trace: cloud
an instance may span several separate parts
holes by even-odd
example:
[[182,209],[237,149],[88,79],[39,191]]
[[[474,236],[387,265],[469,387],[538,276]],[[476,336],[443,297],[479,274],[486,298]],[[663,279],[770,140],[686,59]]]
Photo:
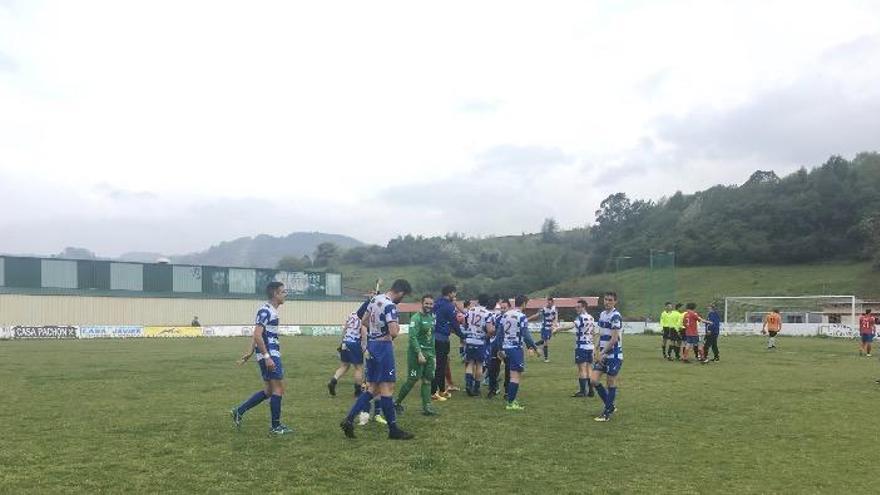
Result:
[[656,120],[656,131],[658,138],[676,147],[680,156],[717,161],[751,159],[772,167],[800,165],[809,166],[820,163],[832,154],[851,155],[861,151],[878,149],[880,124],[880,72],[875,61],[880,60],[880,38],[863,38],[855,42],[833,48],[815,62],[815,70],[800,77],[789,84],[757,93],[748,101],[734,108],[701,110],[678,117],[666,117]]
[[575,161],[575,157],[565,153],[562,149],[555,147],[533,146],[521,146],[507,144],[490,148],[478,154],[476,160],[480,167],[489,171],[506,171],[511,173],[540,171],[544,168],[570,164]]
[[501,103],[499,100],[487,99],[472,99],[462,102],[459,106],[459,110],[466,113],[481,114],[493,113],[499,110]]

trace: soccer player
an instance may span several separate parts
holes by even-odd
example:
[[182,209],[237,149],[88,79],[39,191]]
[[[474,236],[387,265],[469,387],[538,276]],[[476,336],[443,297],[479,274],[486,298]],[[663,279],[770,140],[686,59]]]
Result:
[[699,337],[699,331],[698,327],[699,323],[708,323],[708,321],[702,318],[696,311],[696,303],[688,303],[683,318],[685,329],[685,342],[682,355],[682,363],[689,363],[689,350],[693,351],[696,359],[705,365],[708,361],[704,359],[705,355],[703,346],[700,342]]
[[389,290],[383,294],[373,297],[362,319],[362,348],[367,364],[367,389],[361,393],[340,426],[348,438],[355,438],[353,418],[367,407],[374,396],[379,395],[382,413],[388,426],[390,439],[407,440],[414,438],[412,434],[401,429],[397,426],[393,395],[396,376],[393,342],[400,330],[397,304],[412,291],[410,283],[402,278],[394,282]]
[[268,300],[257,312],[253,335],[253,345],[264,384],[264,389],[257,392],[239,406],[231,410],[232,420],[236,428],[240,428],[243,415],[249,410],[269,398],[271,423],[270,435],[279,436],[293,433],[292,429],[281,423],[281,407],[284,390],[283,381],[284,375],[278,335],[279,318],[276,310],[284,303],[287,292],[281,282],[273,281],[268,284],[265,290]]
[[361,386],[363,379],[363,355],[361,349],[361,318],[366,310],[369,301],[367,301],[356,311],[351,313],[344,325],[342,341],[337,349],[340,357],[340,365],[334,373],[327,385],[330,395],[335,397],[338,380],[352,367],[354,368],[354,393],[355,397],[359,395],[361,391]]
[[[675,327],[674,325],[675,331],[671,333],[672,337],[672,350],[675,354],[675,360],[680,360],[684,337],[684,319],[683,321],[684,314],[681,310],[684,304],[680,303],[676,303],[673,312]],[[672,361],[672,352],[668,352],[668,360]]]
[[[599,396],[603,400],[604,408],[601,414],[593,419],[600,422],[606,422],[611,420],[612,415],[616,410],[615,404],[617,389],[617,379],[623,362],[622,337],[622,317],[616,308],[618,295],[614,292],[606,292],[603,297],[604,310],[600,314],[598,325],[600,330],[599,345],[599,351],[595,358],[591,379]],[[607,392],[601,383],[602,374],[606,376]]]
[[423,415],[432,416],[439,414],[431,405],[431,384],[434,378],[435,366],[435,351],[433,333],[435,321],[433,313],[434,299],[429,293],[421,298],[422,310],[411,317],[409,326],[408,359],[408,377],[398,394],[395,405],[396,411],[402,413],[403,409],[402,403],[415,384],[421,380],[420,391]]
[[587,312],[588,305],[586,301],[582,299],[577,301],[577,309],[578,315],[573,323],[565,325],[560,325],[559,329],[575,328],[575,361],[578,371],[578,375],[579,391],[571,396],[577,398],[594,396],[594,392],[592,384],[590,380],[590,369],[593,362],[594,344],[593,337],[595,330],[595,319]]
[[875,326],[876,320],[869,307],[859,319],[859,328],[861,340],[860,349],[860,356],[864,353],[867,357],[871,357],[872,345],[875,333]]
[[546,298],[546,305],[540,309],[537,313],[529,317],[529,321],[534,319],[541,318],[542,323],[541,330],[541,340],[535,343],[538,346],[542,346],[543,355],[545,363],[549,362],[549,342],[554,334],[558,325],[558,312],[556,308],[552,297]]
[[525,362],[523,352],[523,342],[527,347],[530,355],[537,355],[537,348],[529,331],[528,320],[524,313],[528,300],[528,296],[520,295],[515,298],[515,308],[508,311],[504,314],[500,331],[502,350],[501,354],[503,359],[507,359],[510,370],[510,381],[507,391],[507,401],[506,410],[520,411],[525,408],[516,400],[522,375],[525,370]]
[[717,310],[716,306],[713,304],[709,306],[708,316],[707,314],[708,322],[706,326],[706,340],[704,346],[704,355],[707,360],[708,358],[708,354],[710,347],[713,353],[713,357],[712,361],[718,362],[720,360],[720,356],[718,348],[718,340],[720,333],[721,318]]
[[436,355],[436,369],[432,389],[432,399],[437,400],[443,400],[451,397],[446,388],[446,373],[449,365],[450,333],[456,333],[461,339],[462,335],[456,315],[457,310],[454,301],[457,294],[456,286],[448,285],[442,288],[440,298],[436,300],[434,307],[435,320],[434,335]]
[[768,335],[768,345],[767,349],[776,349],[776,335],[781,332],[782,320],[779,310],[775,308],[764,317],[762,328],[762,335]]
[[662,347],[661,347],[663,358],[671,360],[672,346],[666,347],[670,341],[674,342],[674,332],[678,332],[675,326],[677,322],[677,318],[671,302],[666,302],[664,311],[660,314],[660,322],[662,330]]
[[480,396],[480,387],[482,380],[482,365],[484,361],[487,339],[495,333],[495,328],[491,313],[487,308],[490,303],[490,297],[485,294],[480,294],[477,299],[477,304],[469,308],[465,320],[465,345],[465,378],[467,395],[473,397]]
[[490,358],[488,363],[489,385],[489,390],[487,394],[487,398],[492,399],[498,392],[498,379],[502,364],[505,364],[505,374],[504,389],[506,395],[507,386],[509,382],[509,369],[506,365],[506,361],[499,357],[501,349],[501,331],[504,314],[510,309],[510,303],[508,298],[499,298],[498,305],[499,308],[494,317],[495,334],[490,338],[489,345]]

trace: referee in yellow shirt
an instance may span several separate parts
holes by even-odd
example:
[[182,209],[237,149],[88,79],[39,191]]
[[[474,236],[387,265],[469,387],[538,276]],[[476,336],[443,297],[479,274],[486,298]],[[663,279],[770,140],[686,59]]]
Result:
[[670,340],[674,340],[673,334],[677,331],[675,327],[676,323],[676,319],[673,308],[673,304],[670,302],[666,302],[664,311],[661,312],[660,319],[660,325],[662,329],[662,356],[666,359],[671,359],[671,347],[667,347]]

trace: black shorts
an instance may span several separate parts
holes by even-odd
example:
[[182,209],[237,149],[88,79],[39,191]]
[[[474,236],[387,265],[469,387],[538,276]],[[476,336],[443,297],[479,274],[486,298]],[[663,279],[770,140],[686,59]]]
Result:
[[673,335],[676,333],[674,329],[670,327],[663,327],[662,331],[663,339],[668,340],[674,340],[675,338]]
[[674,328],[671,332],[671,340],[675,341],[680,342],[683,340],[684,332],[683,330],[677,332]]
[[778,331],[770,330],[768,330],[768,333],[769,337],[775,337],[778,333]]

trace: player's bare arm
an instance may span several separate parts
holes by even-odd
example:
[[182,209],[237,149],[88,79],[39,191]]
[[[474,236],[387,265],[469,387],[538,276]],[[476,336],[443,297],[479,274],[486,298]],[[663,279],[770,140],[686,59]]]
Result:
[[254,326],[253,338],[254,344],[264,359],[263,359],[268,369],[273,371],[275,368],[275,363],[269,353],[263,338],[263,334],[266,329],[260,324]]

